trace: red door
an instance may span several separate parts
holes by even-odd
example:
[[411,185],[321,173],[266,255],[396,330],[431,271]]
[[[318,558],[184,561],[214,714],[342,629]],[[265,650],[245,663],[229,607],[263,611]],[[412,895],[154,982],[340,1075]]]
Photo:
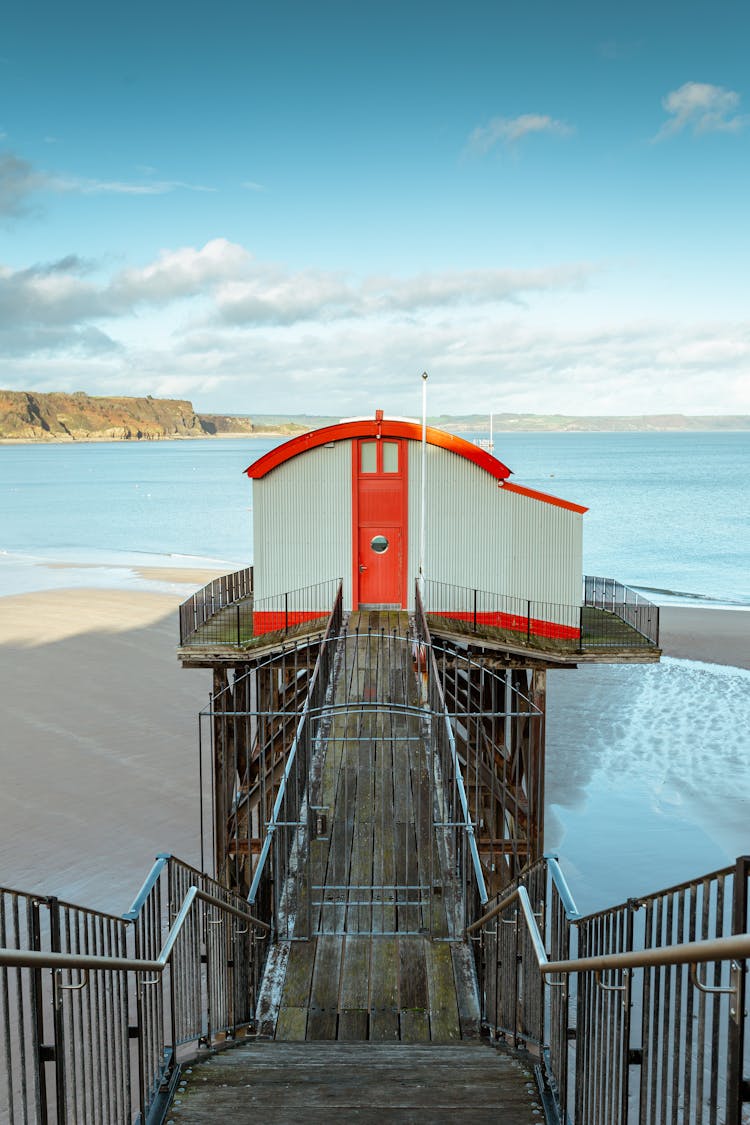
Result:
[[354,443],[355,465],[353,499],[355,605],[406,607],[407,515],[407,442],[390,439],[361,439]]

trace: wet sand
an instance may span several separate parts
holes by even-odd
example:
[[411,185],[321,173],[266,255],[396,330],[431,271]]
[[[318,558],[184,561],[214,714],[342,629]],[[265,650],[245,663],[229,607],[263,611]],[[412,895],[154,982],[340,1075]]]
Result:
[[[198,824],[197,712],[208,702],[210,672],[181,669],[174,655],[178,637],[177,606],[185,595],[93,589],[69,589],[0,598],[0,766],[4,780],[0,792],[0,885],[50,894],[120,913],[128,908],[157,851],[170,851],[193,864],[199,861]],[[718,661],[747,668],[750,613],[673,607],[663,610],[664,652],[701,661]],[[206,574],[190,576],[202,585]]]
[[662,649],[666,655],[693,660],[722,664],[750,669],[750,611],[707,608],[693,608],[678,606],[663,606],[660,610],[660,628]]

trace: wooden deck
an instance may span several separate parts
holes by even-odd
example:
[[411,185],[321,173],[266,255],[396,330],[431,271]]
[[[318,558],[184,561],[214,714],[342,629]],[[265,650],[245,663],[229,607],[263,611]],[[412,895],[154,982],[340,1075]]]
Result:
[[278,1040],[350,1040],[422,1042],[450,1042],[479,1034],[479,1006],[468,946],[448,942],[450,895],[440,871],[440,853],[433,826],[434,796],[429,743],[409,641],[407,614],[374,612],[353,615],[346,639],[340,643],[331,722],[311,786],[311,805],[321,813],[326,827],[312,840],[308,869],[297,890],[294,940],[290,941],[275,1033]]
[[421,936],[354,935],[350,936],[322,935],[307,942],[291,944],[275,1037],[282,1041],[323,1040],[422,1043],[448,1043],[479,1036],[479,1004],[470,964],[471,949],[461,943],[433,942]]
[[[315,619],[297,624],[290,624],[288,628],[254,635],[253,598],[249,597],[219,610],[195,630],[178,649],[178,658],[184,667],[212,667],[217,664],[233,665],[246,663],[248,659],[256,660],[276,652],[282,645],[324,634],[329,614],[328,609]],[[284,615],[279,611],[280,618]]]
[[[333,702],[335,710],[310,802],[325,815],[325,830],[312,843],[310,882],[310,929],[297,929],[301,937],[318,933],[426,933],[448,936],[444,908],[433,917],[431,889],[436,845],[432,837],[432,792],[429,749],[420,709],[419,688],[412,665],[406,614],[361,613],[353,615],[341,650]],[[300,927],[307,925],[304,908],[300,913]]]
[[243,1125],[280,1125],[298,1121],[310,1125],[355,1121],[373,1125],[389,1122],[452,1125],[463,1118],[474,1125],[530,1125],[544,1120],[531,1069],[515,1058],[484,1043],[443,1046],[392,1044],[311,1043],[289,1044],[259,1042],[225,1050],[183,1071],[183,1081],[167,1118],[176,1125],[212,1125],[223,1120]]
[[426,614],[430,630],[436,640],[442,639],[480,644],[482,647],[533,659],[548,666],[590,663],[657,663],[661,656],[661,649],[650,643],[636,630],[616,615],[593,607],[584,607],[582,621],[584,633],[584,641],[540,637],[532,634],[529,638],[523,632],[495,627],[479,623],[475,631],[471,622],[431,613]]

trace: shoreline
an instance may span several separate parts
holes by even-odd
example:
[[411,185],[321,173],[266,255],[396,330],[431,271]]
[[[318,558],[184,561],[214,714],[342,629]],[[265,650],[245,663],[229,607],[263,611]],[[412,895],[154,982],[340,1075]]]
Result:
[[0,444],[9,446],[62,444],[67,445],[94,444],[140,444],[195,440],[201,441],[207,440],[273,438],[291,438],[310,431],[304,429],[289,433],[278,431],[265,431],[251,432],[243,431],[214,434],[185,434],[165,435],[157,437],[127,438],[98,437],[94,435],[79,438],[63,436],[26,438],[0,437]]
[[[312,427],[286,432],[281,430],[245,431],[231,431],[214,434],[178,434],[147,437],[120,438],[89,436],[76,438],[63,436],[26,438],[0,437],[0,446],[106,444],[131,444],[173,442],[195,440],[202,441],[270,438],[291,439],[313,431]],[[495,427],[492,432],[496,435],[526,434],[531,435],[564,434],[729,434],[750,433],[750,428],[669,428],[659,429],[654,427],[641,429],[573,429],[564,427],[556,428],[525,429],[518,427],[499,429]],[[443,427],[447,433],[483,434],[488,432],[487,428],[469,427],[447,422]]]

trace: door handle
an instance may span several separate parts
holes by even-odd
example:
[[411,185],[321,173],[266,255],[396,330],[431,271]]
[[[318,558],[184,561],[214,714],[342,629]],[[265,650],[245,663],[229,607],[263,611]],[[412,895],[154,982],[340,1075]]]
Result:
[[362,564],[359,564],[359,569],[360,573],[364,572],[368,569],[366,565]]

